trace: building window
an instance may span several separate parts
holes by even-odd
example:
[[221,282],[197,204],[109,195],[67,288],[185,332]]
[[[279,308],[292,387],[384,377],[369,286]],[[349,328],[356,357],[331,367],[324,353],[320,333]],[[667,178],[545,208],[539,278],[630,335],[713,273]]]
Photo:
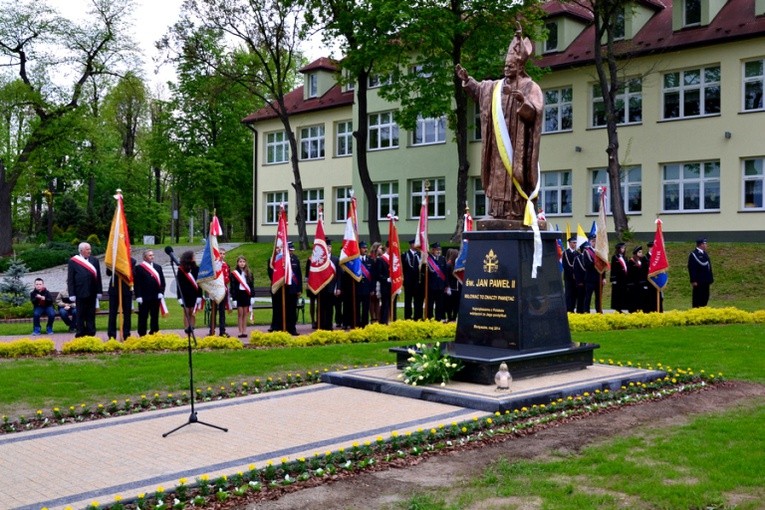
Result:
[[339,222],[347,221],[351,200],[352,192],[352,187],[337,187],[334,191],[335,200],[334,221]]
[[763,189],[765,186],[765,174],[764,170],[765,164],[765,158],[758,158],[744,160],[743,165],[743,209],[765,209],[765,204],[763,200]]
[[563,171],[552,171],[542,172],[542,181],[540,189],[541,193],[541,199],[539,204],[546,216],[557,215],[571,214],[572,210],[572,193],[571,170],[565,170]]
[[473,110],[473,141],[480,141],[482,138],[481,127],[480,110],[480,106],[476,103],[471,101],[472,106]]
[[303,205],[303,212],[307,223],[317,223],[319,216],[319,210],[323,207],[324,195],[324,190],[322,187],[317,189],[305,189],[303,192],[304,196]]
[[324,157],[325,153],[325,131],[323,125],[301,128],[300,133],[301,160],[305,160],[320,159]]
[[269,164],[286,163],[289,159],[289,141],[284,130],[279,132],[268,133],[266,136],[266,163]]
[[544,24],[547,31],[547,38],[544,44],[544,53],[553,52],[558,51],[558,24],[555,22],[551,22]]
[[444,143],[446,140],[446,119],[444,116],[437,118],[423,118],[419,115],[417,121],[413,135],[413,145],[425,145],[439,143]]
[[336,124],[336,140],[335,144],[336,150],[336,156],[340,157],[343,156],[349,156],[353,154],[353,132],[352,121],[346,121],[344,122],[340,122]]
[[616,14],[614,20],[612,30],[612,35],[614,40],[623,40],[625,37],[625,11],[622,7]]
[[683,26],[690,26],[699,25],[701,21],[701,0],[684,0],[683,11]]
[[266,193],[265,200],[265,224],[274,224],[278,223],[280,207],[283,203],[286,211],[288,210],[288,196],[287,191],[278,191],[276,192],[272,192]]
[[398,192],[398,181],[391,181],[389,182],[381,182],[376,184],[377,190],[378,212],[378,219],[380,220],[387,219],[387,215],[396,213],[399,211],[398,206],[398,201],[399,197]]
[[[625,212],[634,214],[642,212],[642,170],[640,166],[624,166],[621,168],[620,179],[621,191]],[[596,215],[599,211],[600,203],[598,189],[604,186],[609,189],[610,185],[606,168],[592,170],[591,175],[591,182],[590,203],[589,212]],[[610,198],[607,197],[606,206],[606,213],[610,214],[612,211]]]
[[572,114],[572,87],[566,87],[559,89],[552,89],[544,91],[544,113],[543,132],[548,133],[572,130],[573,123]]
[[318,74],[313,73],[308,75],[307,79],[308,93],[308,98],[316,98],[318,95]]
[[663,210],[669,212],[708,211],[720,211],[720,166],[719,161],[706,161],[664,165],[662,184]]
[[[428,179],[429,184],[428,197],[428,218],[445,218],[445,178],[435,178],[433,179]],[[425,179],[410,181],[410,194],[411,198],[410,207],[410,218],[418,218],[425,193]]]
[[431,78],[432,76],[432,72],[430,71],[426,71],[423,65],[419,64],[414,66],[411,69],[411,73],[419,77],[420,78]]
[[720,114],[720,66],[714,66],[706,68],[674,72],[664,74],[663,85],[663,118],[668,119],[697,117],[707,115]]
[[744,77],[743,81],[744,91],[743,97],[744,101],[743,111],[761,110],[765,108],[763,101],[763,92],[765,89],[765,58],[759,60],[744,62]]
[[488,205],[488,200],[482,185],[482,181],[480,177],[472,178],[474,187],[472,217],[483,217],[487,215]]
[[[615,100],[615,113],[617,124],[633,124],[642,122],[642,83],[640,79],[631,79],[619,87]],[[600,86],[596,83],[593,87],[593,108],[592,127],[605,127],[607,122],[604,102]]]
[[368,88],[376,88],[381,87],[385,85],[391,84],[392,80],[392,76],[390,74],[384,75],[370,74],[368,80]]
[[393,148],[397,148],[399,144],[399,129],[394,117],[394,112],[384,112],[369,115],[368,150],[375,150]]

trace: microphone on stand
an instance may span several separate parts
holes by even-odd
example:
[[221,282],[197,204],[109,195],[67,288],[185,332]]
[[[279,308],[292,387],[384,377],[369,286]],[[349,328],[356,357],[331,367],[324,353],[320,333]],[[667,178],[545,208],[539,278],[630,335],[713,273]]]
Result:
[[180,262],[176,256],[175,256],[173,248],[170,246],[166,246],[164,250],[166,254],[170,257],[171,262],[178,266],[180,266]]

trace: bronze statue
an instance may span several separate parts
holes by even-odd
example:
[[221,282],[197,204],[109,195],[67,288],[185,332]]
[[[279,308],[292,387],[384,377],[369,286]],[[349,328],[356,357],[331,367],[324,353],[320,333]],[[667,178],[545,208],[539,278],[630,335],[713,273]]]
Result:
[[[489,201],[489,216],[499,219],[522,220],[530,213],[536,215],[535,199],[538,193],[539,175],[538,165],[540,140],[543,117],[543,96],[541,88],[525,73],[525,64],[533,50],[532,42],[523,36],[519,27],[509,47],[505,63],[503,80],[485,80],[479,83],[458,63],[456,67],[456,74],[462,81],[462,85],[480,108],[480,116],[482,139],[481,173],[483,186]],[[493,109],[497,109],[497,118],[502,117],[498,123],[494,123]]]

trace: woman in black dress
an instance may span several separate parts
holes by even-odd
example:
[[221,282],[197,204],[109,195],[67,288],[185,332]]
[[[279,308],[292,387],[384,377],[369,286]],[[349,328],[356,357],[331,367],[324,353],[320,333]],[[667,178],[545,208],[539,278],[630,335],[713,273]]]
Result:
[[184,309],[184,329],[195,328],[195,315],[202,307],[202,290],[198,285],[196,281],[198,276],[199,269],[195,261],[193,251],[188,250],[182,253],[177,273],[177,294],[179,302]]
[[252,293],[254,283],[253,276],[247,264],[245,257],[238,256],[235,269],[231,272],[230,287],[230,294],[232,298],[233,306],[237,309],[238,317],[238,322],[239,338],[246,338],[247,334],[246,330],[247,324],[247,315],[251,305]]
[[622,313],[629,308],[627,284],[628,284],[628,271],[627,262],[625,258],[625,251],[626,253],[625,243],[618,243],[615,248],[615,251],[611,259],[611,272],[610,276],[611,288],[611,308],[617,312]]

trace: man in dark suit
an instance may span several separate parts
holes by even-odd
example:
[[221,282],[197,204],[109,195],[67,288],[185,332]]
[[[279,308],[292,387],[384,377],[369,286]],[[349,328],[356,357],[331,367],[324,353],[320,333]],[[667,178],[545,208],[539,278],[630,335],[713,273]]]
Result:
[[441,253],[441,248],[439,242],[435,242],[430,245],[429,259],[427,264],[428,278],[428,296],[427,300],[428,318],[442,321],[445,319],[444,306],[445,293],[450,291],[447,282],[447,266],[445,258]]
[[301,269],[299,260],[295,253],[295,248],[293,242],[289,240],[288,245],[290,256],[290,262],[292,270],[292,277],[291,281],[287,287],[287,292],[285,298],[285,315],[287,330],[291,335],[296,336],[298,335],[296,328],[297,318],[297,306],[299,297],[302,295],[303,286]]
[[707,306],[709,298],[710,287],[714,280],[711,261],[707,252],[707,242],[706,238],[699,238],[696,242],[696,249],[689,254],[688,263],[688,269],[690,280],[692,287],[692,308]]
[[404,304],[404,315],[406,320],[422,320],[423,310],[424,290],[420,278],[420,266],[421,260],[419,251],[414,248],[415,239],[409,240],[409,249],[402,255],[403,263],[403,283],[405,295]]
[[91,245],[83,241],[78,247],[78,254],[71,258],[68,263],[67,286],[70,302],[76,302],[78,311],[77,318],[77,331],[74,337],[93,336],[96,332],[95,318],[96,314],[96,302],[101,296],[103,290],[100,266],[98,260],[91,256]]
[[139,336],[145,336],[147,332],[147,320],[150,320],[148,333],[152,334],[159,331],[159,320],[160,308],[166,287],[166,283],[162,268],[154,262],[154,253],[151,249],[143,253],[143,261],[135,266],[134,273],[134,291],[138,305],[138,320],[137,329]]
[[564,252],[562,257],[563,273],[566,307],[568,312],[572,313],[576,311],[576,303],[577,299],[576,282],[574,272],[575,263],[580,254],[576,248],[576,236],[568,237],[568,247]]
[[377,280],[376,275],[376,265],[373,259],[367,255],[368,248],[366,243],[362,241],[359,244],[362,277],[360,281],[356,283],[356,310],[358,310],[358,316],[357,327],[364,327],[369,324],[370,295],[374,292]]
[[335,300],[339,299],[340,291],[339,283],[340,277],[337,271],[342,271],[339,267],[339,261],[338,257],[332,254],[332,245],[330,239],[326,239],[326,243],[329,254],[331,264],[334,269],[334,276],[330,282],[320,291],[317,297],[317,323],[318,329],[325,330],[333,330],[333,322],[332,322],[335,305]]

